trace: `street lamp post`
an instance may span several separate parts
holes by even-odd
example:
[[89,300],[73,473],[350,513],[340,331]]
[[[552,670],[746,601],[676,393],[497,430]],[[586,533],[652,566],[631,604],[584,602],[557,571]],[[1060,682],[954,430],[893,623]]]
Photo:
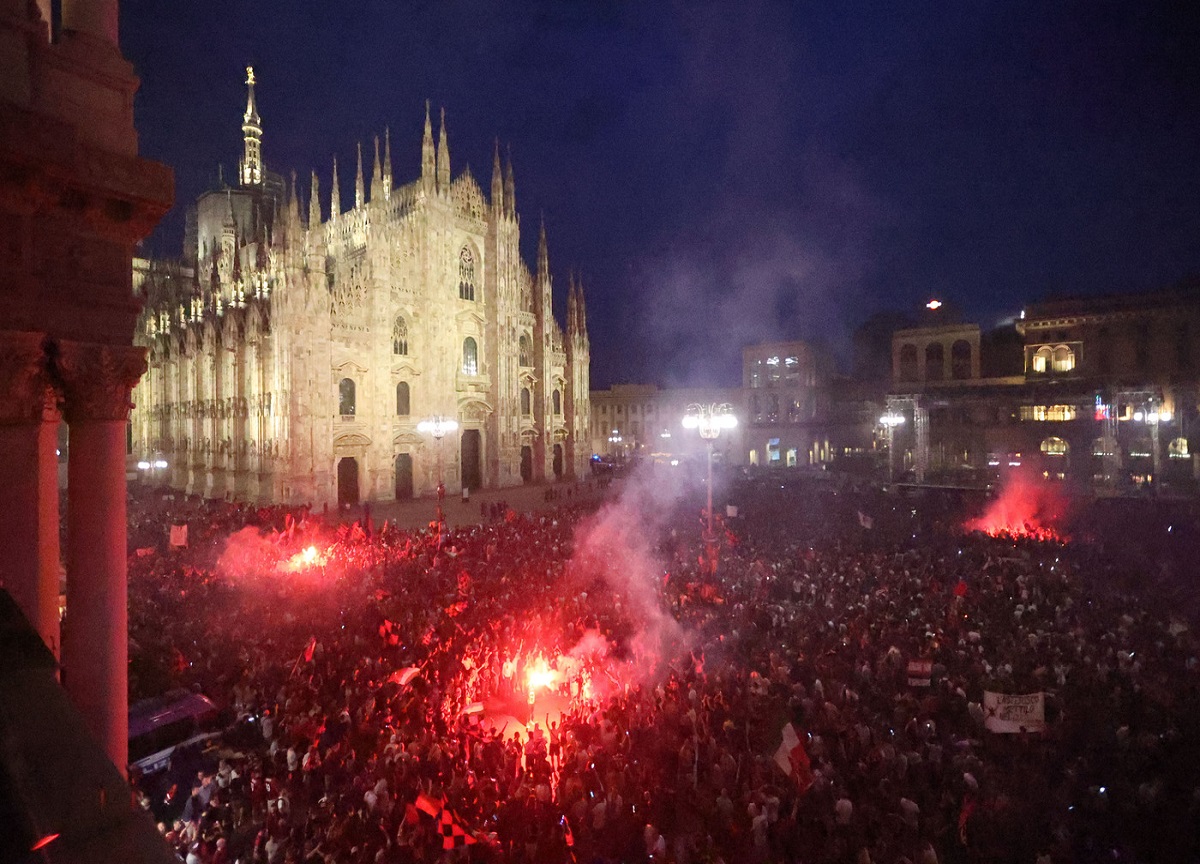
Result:
[[418,431],[432,435],[437,443],[437,463],[438,483],[436,492],[437,498],[436,518],[440,533],[444,524],[443,502],[445,493],[443,471],[443,464],[442,441],[447,433],[452,432],[458,428],[458,424],[453,418],[445,418],[439,415],[429,419],[420,421],[417,426]]
[[719,404],[713,403],[706,404],[694,403],[687,407],[687,412],[682,420],[684,428],[697,430],[706,444],[707,454],[707,519],[704,539],[708,564],[715,572],[716,566],[716,540],[713,525],[713,445],[722,430],[735,428],[738,423],[730,405],[726,403]]
[[1160,423],[1167,423],[1171,421],[1173,415],[1168,411],[1152,405],[1145,411],[1138,410],[1133,414],[1135,421],[1145,422],[1149,427],[1151,435],[1151,439],[1153,482],[1153,495],[1158,498],[1161,480]]
[[896,470],[895,459],[895,429],[905,422],[904,415],[890,410],[880,418],[880,423],[884,427],[888,450],[888,476],[889,482],[894,482]]
[[619,429],[613,429],[611,434],[608,439],[609,445],[609,453],[618,457],[618,461],[624,461],[619,457],[623,457],[623,438],[619,433]]

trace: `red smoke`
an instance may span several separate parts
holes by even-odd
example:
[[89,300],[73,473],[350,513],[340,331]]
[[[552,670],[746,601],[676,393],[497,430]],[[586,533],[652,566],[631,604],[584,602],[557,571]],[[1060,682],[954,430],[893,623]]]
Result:
[[991,536],[1029,537],[1040,540],[1062,541],[1066,539],[1060,528],[1067,504],[1055,486],[1021,473],[1014,473],[1005,484],[999,496],[990,503],[979,518],[965,522],[965,531],[981,531]]

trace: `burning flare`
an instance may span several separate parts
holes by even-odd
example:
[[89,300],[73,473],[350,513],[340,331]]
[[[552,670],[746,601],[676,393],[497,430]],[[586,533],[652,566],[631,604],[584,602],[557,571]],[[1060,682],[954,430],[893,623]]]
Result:
[[994,537],[1006,536],[1036,539],[1042,541],[1065,541],[1065,537],[1054,525],[1062,517],[1063,501],[1055,489],[1048,484],[1037,482],[1023,475],[1016,475],[1006,484],[997,498],[990,503],[979,518],[966,522],[963,528],[967,531],[979,531]]
[[297,572],[319,566],[324,566],[327,562],[327,554],[322,552],[315,545],[310,545],[279,564],[279,569],[285,572]]
[[544,658],[539,658],[527,668],[527,687],[532,692],[536,692],[540,688],[549,688],[555,684],[559,674],[550,667]]

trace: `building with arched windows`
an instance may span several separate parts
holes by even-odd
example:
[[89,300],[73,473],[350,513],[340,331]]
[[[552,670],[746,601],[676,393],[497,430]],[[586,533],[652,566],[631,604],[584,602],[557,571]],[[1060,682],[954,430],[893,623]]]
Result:
[[1192,282],[1161,291],[1103,296],[1047,299],[1027,307],[1018,319],[982,337],[978,325],[932,320],[925,326],[896,330],[892,339],[892,378],[888,401],[899,413],[888,437],[897,449],[892,465],[895,476],[933,482],[993,482],[1015,468],[1049,479],[1116,490],[1145,487],[1183,492],[1200,488],[1200,464],[1188,442],[1200,422],[1200,286]]
[[[564,327],[554,317],[549,260],[544,226],[533,271],[519,256],[520,228],[511,161],[503,168],[496,149],[489,196],[467,170],[452,179],[444,112],[438,142],[426,107],[419,176],[405,185],[393,181],[390,136],[375,140],[373,171],[365,176],[360,146],[351,208],[343,210],[334,162],[331,191],[323,200],[315,172],[304,206],[293,174],[290,185],[263,163],[263,125],[257,110],[252,72],[243,124],[244,150],[236,181],[203,194],[189,213],[182,260],[141,262],[133,280],[145,303],[138,336],[149,349],[149,371],[134,393],[133,450],[147,464],[167,463],[170,484],[196,494],[256,501],[344,503],[428,494],[437,487],[440,462],[448,489],[500,487],[582,475],[589,459],[589,344],[582,286],[570,281]],[[439,442],[421,434],[417,423],[432,417],[454,418],[459,428]]]

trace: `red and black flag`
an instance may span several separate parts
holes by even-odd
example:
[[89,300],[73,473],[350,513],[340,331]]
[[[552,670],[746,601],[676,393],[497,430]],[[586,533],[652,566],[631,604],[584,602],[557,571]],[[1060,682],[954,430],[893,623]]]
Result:
[[442,809],[439,819],[439,826],[442,836],[443,850],[451,850],[477,843],[476,839],[457,823],[451,811],[447,809]]

